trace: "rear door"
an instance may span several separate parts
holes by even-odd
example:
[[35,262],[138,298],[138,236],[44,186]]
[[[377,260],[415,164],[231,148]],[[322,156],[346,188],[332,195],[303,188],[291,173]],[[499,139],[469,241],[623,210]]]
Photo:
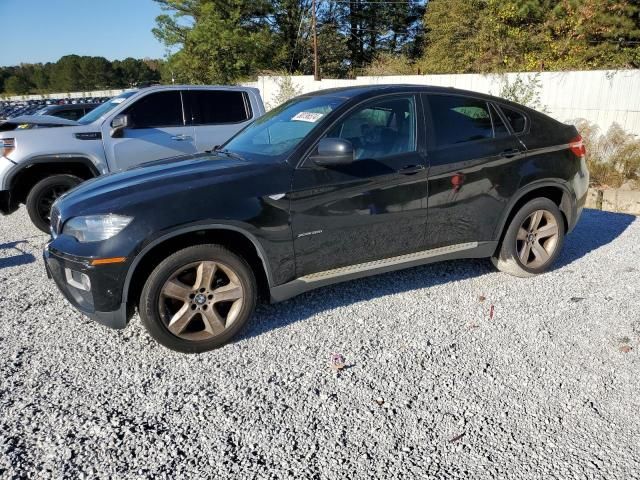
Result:
[[103,125],[103,136],[107,157],[110,165],[116,166],[113,170],[123,169],[146,162],[183,154],[196,153],[194,138],[193,127],[186,125],[182,98],[184,93],[179,90],[168,90],[159,92],[153,92],[137,100],[122,112],[130,116],[130,126],[125,128],[121,138],[111,138],[110,133],[110,124]]
[[196,150],[201,151],[210,150],[216,146],[222,144],[252,120],[253,114],[249,100],[245,92],[232,90],[190,89],[187,93],[186,108],[188,121],[193,125]]
[[481,241],[493,240],[494,231],[514,185],[520,177],[519,169],[524,159],[524,147],[508,127],[493,104],[483,99],[460,95],[438,94],[427,94],[423,96],[430,123],[428,130],[429,174],[429,218],[427,230],[427,247],[432,248]]

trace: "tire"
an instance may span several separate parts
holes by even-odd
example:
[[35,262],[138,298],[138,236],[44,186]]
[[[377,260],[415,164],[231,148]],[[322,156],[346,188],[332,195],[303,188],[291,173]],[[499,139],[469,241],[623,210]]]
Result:
[[220,245],[206,244],[188,247],[169,256],[154,269],[143,288],[139,304],[139,309],[143,325],[154,339],[169,349],[186,353],[199,353],[223,346],[241,330],[255,310],[257,295],[257,287],[254,273],[245,260]]
[[560,252],[564,241],[565,231],[564,217],[555,203],[547,198],[536,198],[523,205],[510,222],[504,236],[498,252],[491,259],[497,269],[518,277],[530,277],[544,272],[553,264]]
[[31,220],[36,227],[45,233],[49,233],[50,217],[50,212],[51,206],[56,199],[82,182],[83,180],[77,176],[65,174],[59,174],[47,177],[41,180],[34,185],[29,192],[26,199],[26,205],[28,214]]

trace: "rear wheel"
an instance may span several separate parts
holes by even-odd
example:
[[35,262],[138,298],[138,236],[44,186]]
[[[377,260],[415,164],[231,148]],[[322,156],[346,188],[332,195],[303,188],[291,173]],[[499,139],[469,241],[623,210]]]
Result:
[[513,218],[504,236],[499,252],[492,259],[493,264],[500,270],[519,277],[529,277],[543,272],[551,266],[559,254],[564,240],[565,228],[562,214],[554,202],[546,198],[537,198],[524,205]]
[[73,175],[63,174],[51,176],[41,180],[32,187],[27,196],[26,205],[29,216],[35,226],[45,233],[49,233],[50,217],[50,212],[52,204],[64,193],[81,183],[82,179]]
[[178,251],[159,264],[149,277],[142,291],[140,302],[140,312],[143,324],[153,338],[163,345],[174,350],[191,353],[206,351],[223,345],[239,332],[255,309],[257,290],[253,272],[245,260],[220,245],[197,245]]

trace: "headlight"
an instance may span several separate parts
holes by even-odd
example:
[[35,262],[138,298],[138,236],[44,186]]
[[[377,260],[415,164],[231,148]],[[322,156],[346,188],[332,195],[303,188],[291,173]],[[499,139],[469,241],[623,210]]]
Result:
[[124,229],[132,220],[131,217],[109,214],[103,215],[96,215],[75,217],[65,222],[62,234],[73,236],[80,242],[90,242],[106,240],[114,236]]

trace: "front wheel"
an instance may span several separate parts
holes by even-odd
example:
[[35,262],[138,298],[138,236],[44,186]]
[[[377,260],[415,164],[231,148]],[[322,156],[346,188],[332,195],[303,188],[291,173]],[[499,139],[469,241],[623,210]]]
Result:
[[549,268],[558,256],[563,244],[565,233],[565,226],[563,217],[557,205],[548,198],[537,198],[525,204],[514,216],[504,236],[500,249],[492,259],[495,266],[500,270],[518,277],[529,277],[543,272]]
[[164,346],[177,351],[189,353],[203,352],[222,346],[240,331],[255,309],[257,294],[256,282],[253,272],[245,260],[220,245],[209,244],[192,246],[174,253],[159,264],[149,277],[142,291],[139,306],[142,322],[152,337]]
[[35,184],[28,193],[26,201],[27,212],[34,225],[43,232],[49,233],[51,207],[57,198],[82,182],[82,179],[74,175],[62,174],[47,177]]

